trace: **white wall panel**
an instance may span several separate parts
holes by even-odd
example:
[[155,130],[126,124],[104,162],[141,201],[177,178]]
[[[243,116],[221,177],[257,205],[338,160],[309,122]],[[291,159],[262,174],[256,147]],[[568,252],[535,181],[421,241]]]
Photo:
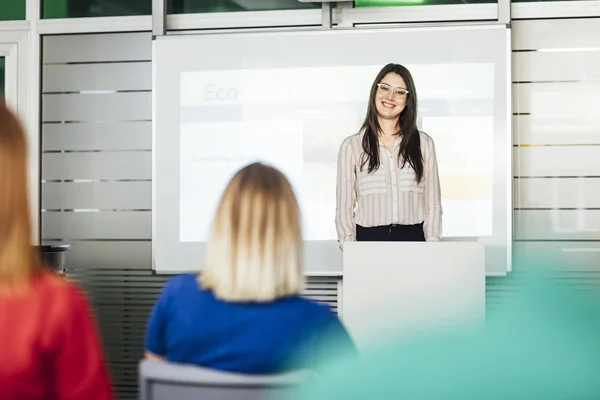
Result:
[[514,208],[600,208],[600,177],[597,178],[544,178],[516,179],[514,182]]
[[43,93],[56,92],[104,91],[117,90],[121,91],[130,90],[151,90],[151,61],[145,62],[111,63],[77,64],[64,64],[48,65],[43,68],[42,89]]
[[43,209],[55,210],[60,209],[85,209],[114,210],[151,210],[152,182],[146,181],[132,182],[127,182],[48,182],[42,184],[42,196],[41,203]]
[[131,93],[74,94],[47,94],[42,96],[42,122],[79,122],[84,121],[106,122],[151,120],[152,113],[151,92],[135,92]]
[[101,180],[129,180],[152,179],[151,165],[152,159],[151,152],[88,152],[66,153],[42,153],[42,179],[49,180],[78,180],[82,179]]
[[147,270],[151,262],[151,241],[79,241],[75,240],[70,242],[71,248],[68,253],[68,267],[74,270],[85,270],[83,271],[97,270],[96,274],[102,274],[110,276],[114,276],[114,270],[122,270],[126,269],[139,270]]
[[152,57],[152,37],[150,32],[121,34],[115,33],[80,35],[67,35],[47,36],[43,37],[43,55],[42,59],[44,64],[54,63],[83,62],[99,62],[130,61],[149,61]]
[[519,240],[600,240],[600,210],[528,210],[518,211],[515,211],[515,238]]
[[518,269],[528,269],[540,267],[544,268],[543,262],[550,260],[553,266],[563,270],[574,271],[600,272],[600,242],[567,242],[546,241],[542,242],[516,242],[514,246],[514,259]]
[[536,114],[532,115],[517,115],[513,116],[513,144],[600,144],[600,112],[595,115],[589,115],[584,118],[573,118],[567,119],[563,118],[559,115],[545,117],[541,117]]
[[552,52],[539,51],[529,52],[519,52],[513,53],[512,71],[513,75],[513,81],[524,82],[565,81],[585,81],[600,80],[600,69],[590,68],[590,65],[600,65],[600,44],[598,44],[598,51]]
[[141,211],[139,212],[46,212],[42,213],[42,234],[44,238],[53,239],[98,239],[102,240],[111,239],[151,239],[151,211]]
[[538,20],[512,21],[513,37],[513,50],[530,49],[552,49],[594,47],[598,47],[600,42],[600,29],[599,18],[583,18],[579,19],[550,19]]
[[514,176],[542,177],[547,176],[568,176],[572,177],[587,176],[600,176],[600,146],[533,146],[529,147],[520,147],[514,148],[513,159],[513,164]]
[[42,151],[116,150],[152,150],[152,127],[150,121],[106,122],[89,122],[85,123],[56,124],[52,123],[42,125]]
[[596,82],[563,82],[535,83],[513,84],[513,113],[532,114],[539,118],[545,118],[562,120],[566,123],[572,120],[597,121],[598,117],[597,105],[600,104],[600,81]]

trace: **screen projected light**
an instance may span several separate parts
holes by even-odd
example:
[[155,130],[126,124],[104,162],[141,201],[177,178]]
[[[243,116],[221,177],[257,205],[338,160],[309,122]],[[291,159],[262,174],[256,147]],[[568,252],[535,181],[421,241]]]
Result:
[[[364,118],[371,85],[381,66],[365,66],[294,68],[187,72],[181,73],[180,240],[186,242],[205,241],[221,194],[230,178],[243,166],[255,161],[269,163],[285,173],[298,196],[303,216],[303,232],[305,240],[337,240],[335,226],[337,157],[340,144],[344,138],[358,131]],[[494,78],[493,64],[439,64],[435,65],[407,65],[415,78],[420,104],[420,128],[433,137],[436,144],[442,192],[444,236],[483,236],[492,234],[492,196],[493,162],[492,158]]]

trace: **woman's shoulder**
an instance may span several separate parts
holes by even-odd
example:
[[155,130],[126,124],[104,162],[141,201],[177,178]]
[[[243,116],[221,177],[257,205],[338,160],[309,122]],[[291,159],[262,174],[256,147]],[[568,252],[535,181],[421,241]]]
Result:
[[324,321],[328,320],[332,318],[336,318],[335,314],[329,306],[309,299],[301,296],[298,296],[292,299],[293,304],[308,318],[310,318],[316,321]]
[[65,300],[69,301],[76,297],[85,297],[84,291],[81,288],[78,283],[67,277],[56,274],[52,272],[42,272],[36,279],[36,284],[34,285],[34,289],[44,296],[51,296],[54,301]]
[[192,286],[198,286],[198,274],[181,274],[172,277],[168,280],[167,285],[168,287],[181,288]]
[[345,327],[335,311],[328,305],[315,302],[305,298],[301,298],[297,301],[301,301],[308,312],[304,314],[302,320],[304,332],[309,332],[309,335],[313,337],[316,335],[320,338],[329,350],[336,351],[352,351],[354,346]]
[[363,132],[359,132],[346,137],[341,143],[340,148],[340,152],[347,154],[352,154],[355,156],[358,151],[362,148],[362,142]]
[[435,151],[434,140],[430,135],[422,131],[419,131],[420,137],[421,147],[422,151],[427,151],[428,153],[432,151]]
[[183,293],[187,291],[195,291],[202,290],[197,274],[183,274],[172,277],[168,280],[165,286],[165,292]]
[[343,138],[345,139],[342,141],[342,145],[352,143],[352,144],[356,143],[360,143],[364,134],[363,130]]
[[419,132],[421,141],[423,144],[423,142],[427,144],[432,143],[434,142],[433,138],[428,134],[426,132],[420,131]]
[[60,276],[53,273],[44,272],[37,277],[33,288],[39,301],[45,304],[39,308],[45,310],[45,316],[48,321],[61,321],[70,319],[75,315],[83,315],[80,313],[87,313],[90,309],[90,302],[85,291],[78,283],[71,280],[67,277]]

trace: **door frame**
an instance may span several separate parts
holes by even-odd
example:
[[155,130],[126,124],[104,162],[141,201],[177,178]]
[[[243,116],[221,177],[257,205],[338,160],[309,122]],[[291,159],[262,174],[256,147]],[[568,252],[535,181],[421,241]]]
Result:
[[14,109],[18,109],[18,43],[0,43],[0,57],[5,58],[5,85],[4,96],[7,104]]

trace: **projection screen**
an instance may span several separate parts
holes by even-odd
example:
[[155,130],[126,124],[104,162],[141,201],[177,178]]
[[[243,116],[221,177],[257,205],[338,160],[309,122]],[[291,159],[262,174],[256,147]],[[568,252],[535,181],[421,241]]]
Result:
[[390,62],[406,65],[414,76],[419,100],[419,128],[435,139],[442,190],[443,220],[443,240],[486,242],[486,269],[488,274],[504,274],[511,266],[511,236],[510,33],[504,25],[483,25],[467,27],[377,28],[229,33],[166,36],[153,40],[153,263],[156,272],[169,273],[201,270],[215,206],[227,182],[238,169],[254,161],[262,161],[278,167],[289,178],[300,201],[305,252],[305,267],[308,275],[342,275],[342,256],[335,230],[336,165],[339,146],[344,138],[358,131],[365,116],[370,86],[381,67]]

